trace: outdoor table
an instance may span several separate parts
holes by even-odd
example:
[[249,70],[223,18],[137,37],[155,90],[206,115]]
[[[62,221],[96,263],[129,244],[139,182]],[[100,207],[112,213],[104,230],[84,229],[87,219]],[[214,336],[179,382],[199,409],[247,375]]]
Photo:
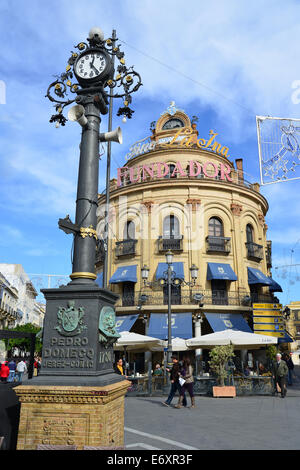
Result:
[[253,375],[251,376],[233,376],[233,380],[237,395],[271,395],[273,390],[273,382],[271,376],[259,376]]
[[127,394],[133,396],[140,395],[140,394],[144,395],[148,393],[148,375],[144,374],[145,375],[138,375],[140,376],[135,375],[129,376],[126,378],[132,383],[131,387],[129,387]]
[[[240,396],[241,395],[271,395],[273,389],[272,376],[237,376],[233,375],[235,376],[230,376],[228,382],[236,387],[236,394]],[[218,385],[216,377],[212,376],[198,376],[194,378],[194,393],[198,395],[212,395],[212,387]]]
[[155,394],[155,393],[162,394],[167,384],[167,378],[163,375],[155,375],[153,376],[152,377],[152,393]]
[[215,377],[211,376],[196,376],[198,377],[194,377],[194,393],[198,395],[212,395],[212,387],[216,385],[217,385],[217,381]]

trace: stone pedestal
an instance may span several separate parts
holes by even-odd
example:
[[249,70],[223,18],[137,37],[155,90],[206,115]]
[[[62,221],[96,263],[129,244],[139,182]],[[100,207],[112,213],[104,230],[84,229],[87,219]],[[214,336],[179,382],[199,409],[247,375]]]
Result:
[[14,389],[21,403],[21,411],[17,446],[17,450],[36,450],[39,444],[55,446],[60,445],[75,445],[78,450],[83,450],[84,446],[107,447],[124,446],[124,400],[125,394],[130,384],[126,379],[119,382],[101,387],[75,386],[49,386],[21,385]]

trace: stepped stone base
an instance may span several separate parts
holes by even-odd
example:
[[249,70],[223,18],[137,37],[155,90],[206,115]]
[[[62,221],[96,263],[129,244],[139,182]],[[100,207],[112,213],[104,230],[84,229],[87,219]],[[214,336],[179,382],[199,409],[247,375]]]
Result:
[[124,446],[124,398],[130,383],[126,379],[120,382],[101,387],[75,386],[37,386],[23,385],[13,388],[21,403],[21,410],[17,446],[17,450],[36,450],[39,444],[54,446],[61,445],[76,446],[76,450],[82,450],[84,446],[107,447]]

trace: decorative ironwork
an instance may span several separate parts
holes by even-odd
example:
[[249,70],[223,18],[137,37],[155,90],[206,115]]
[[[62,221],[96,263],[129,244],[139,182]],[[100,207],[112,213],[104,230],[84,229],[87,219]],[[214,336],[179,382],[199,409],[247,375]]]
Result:
[[[104,100],[102,113],[105,114],[104,107],[108,102],[109,97],[123,99],[123,106],[118,109],[117,116],[123,115],[130,119],[134,111],[129,106],[132,101],[131,94],[139,89],[142,84],[140,74],[134,70],[133,66],[127,67],[125,63],[124,54],[120,49],[120,45],[116,45],[117,38],[109,38],[103,41],[98,37],[87,38],[87,42],[81,42],[74,46],[78,51],[71,51],[71,55],[68,60],[65,72],[55,76],[56,80],[51,83],[47,90],[46,96],[54,105],[56,113],[51,116],[50,122],[55,122],[57,127],[64,126],[67,120],[63,113],[65,107],[77,101],[76,97],[69,96],[75,94],[79,95],[91,92],[96,95],[99,93],[99,100]],[[74,71],[74,64],[82,54],[95,49],[107,53],[111,58],[116,57],[120,63],[117,67],[115,76],[113,76],[114,72],[112,69],[112,76],[106,77],[101,81],[101,73],[98,82],[93,82],[93,85],[86,87],[82,86],[76,79]]]
[[[276,303],[275,298],[271,295],[263,295],[246,292],[241,294],[237,292],[226,292],[226,297],[224,297],[224,291],[199,290],[198,292],[202,294],[201,302],[205,305],[214,305],[245,306],[244,300],[246,295],[250,300],[248,307],[251,308],[251,302],[272,303]],[[151,284],[151,290],[131,292],[127,294],[123,294],[122,299],[118,300],[117,306],[136,306],[140,305],[140,299],[141,295],[145,295],[144,305],[166,305],[167,301],[166,295],[163,291],[161,286],[157,280],[156,282]],[[181,289],[177,292],[173,291],[171,295],[171,301],[172,305],[192,305],[196,306],[200,302],[195,298],[196,286],[193,292],[187,289]]]
[[158,249],[160,252],[169,251],[167,250],[176,251],[182,251],[183,249],[183,238],[184,237],[180,236],[176,238],[167,238],[159,237],[158,240]]
[[229,254],[231,250],[231,238],[225,237],[209,236],[208,235],[206,239],[207,245],[206,251],[209,252],[221,252],[225,254]]
[[139,240],[133,239],[126,239],[128,240],[124,240],[117,242],[116,243],[116,257],[124,256],[133,255],[136,253],[136,245],[138,241]]
[[105,254],[105,249],[104,240],[99,240],[98,238],[96,246],[96,256],[95,263],[97,264],[101,264],[104,262]]
[[250,259],[259,260],[259,261],[263,259],[264,256],[263,251],[263,246],[255,243],[253,242],[248,242],[246,243],[247,253],[247,257]]

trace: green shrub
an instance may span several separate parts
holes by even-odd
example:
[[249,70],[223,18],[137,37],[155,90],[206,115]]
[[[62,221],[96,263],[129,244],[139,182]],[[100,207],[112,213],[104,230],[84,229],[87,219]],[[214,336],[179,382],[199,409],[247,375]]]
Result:
[[223,346],[216,346],[210,351],[209,355],[211,359],[209,362],[210,367],[213,372],[215,372],[218,377],[219,384],[222,386],[226,386],[224,381],[227,376],[226,364],[231,357],[235,356],[234,351],[233,345],[225,345]]

